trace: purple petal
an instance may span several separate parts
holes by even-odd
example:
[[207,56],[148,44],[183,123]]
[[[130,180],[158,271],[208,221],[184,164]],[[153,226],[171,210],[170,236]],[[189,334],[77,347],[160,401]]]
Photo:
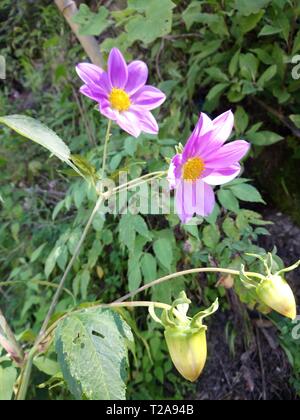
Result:
[[76,67],[76,71],[79,77],[87,84],[97,84],[99,81],[101,76],[104,71],[99,67],[93,64],[87,63],[79,63]]
[[141,130],[144,132],[151,134],[157,134],[159,130],[158,124],[153,116],[150,111],[144,110],[139,108],[135,106],[131,106],[130,109],[131,112],[135,113],[139,120]]
[[123,89],[127,83],[128,73],[127,65],[122,54],[119,49],[113,48],[109,54],[108,63],[108,73],[110,82],[113,88],[118,88]]
[[99,104],[99,109],[101,114],[102,114],[109,119],[113,120],[114,122],[117,118],[117,112],[111,108],[111,106],[108,100],[103,98]]
[[171,190],[175,188],[177,184],[181,177],[181,167],[182,155],[180,154],[176,154],[171,161],[168,172],[167,178]]
[[225,168],[232,165],[236,163],[246,155],[250,147],[250,144],[243,140],[238,140],[227,144],[223,146],[216,151],[207,156],[205,160],[205,167],[215,169],[221,168]]
[[79,91],[84,95],[98,102],[99,102],[104,98],[104,94],[100,91],[98,91],[90,89],[90,87],[86,85],[83,85],[80,89]]
[[132,103],[139,106],[143,107],[144,109],[151,110],[158,107],[159,106],[165,101],[166,97],[164,93],[158,89],[154,87],[149,85],[145,85],[145,86],[138,90],[131,98]]
[[178,185],[176,191],[176,210],[182,222],[185,223],[191,219],[195,213],[201,216],[208,216],[213,210],[215,203],[215,198],[214,193],[212,187],[205,183],[201,179],[193,183],[191,182],[181,181]]
[[132,62],[128,65],[128,78],[127,83],[125,87],[126,92],[132,95],[137,91],[144,86],[147,80],[148,76],[148,69],[146,64],[142,61],[137,60]]
[[108,75],[105,71],[101,76],[101,77],[98,84],[99,89],[100,89],[108,95],[111,91],[112,90],[112,86],[109,79]]
[[234,123],[234,116],[231,110],[228,111],[222,114],[213,120],[213,133],[212,135],[214,139],[219,145],[220,146],[224,144],[225,142],[229,137],[232,131]]
[[140,123],[138,118],[136,114],[134,112],[128,111],[124,111],[126,112],[120,112],[117,114],[116,121],[119,126],[124,130],[131,135],[135,137],[138,137],[141,133]]
[[201,151],[205,148],[206,144],[205,143],[204,135],[212,130],[213,126],[211,119],[204,113],[202,112],[195,127],[184,148],[183,153],[183,160],[185,161],[190,158],[199,155]]
[[221,185],[229,182],[238,176],[241,170],[241,167],[239,163],[236,163],[226,168],[222,168],[217,170],[213,170],[213,172],[209,175],[203,178],[204,182],[210,185]]

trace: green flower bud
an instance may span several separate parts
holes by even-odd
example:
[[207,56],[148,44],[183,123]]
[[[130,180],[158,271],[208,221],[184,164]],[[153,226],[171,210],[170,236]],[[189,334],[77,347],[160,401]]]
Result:
[[287,317],[292,319],[292,320],[296,318],[296,304],[294,295],[290,287],[283,277],[278,274],[274,274],[263,280],[261,282],[256,288],[256,292],[260,300],[265,304],[277,312]]
[[186,379],[192,382],[196,381],[200,375],[204,367],[207,357],[206,326],[199,329],[191,330],[190,327],[183,328],[177,327],[166,327],[164,334],[171,358],[178,372]]
[[206,331],[207,327],[201,323],[204,318],[214,313],[218,308],[218,298],[208,309],[198,312],[192,319],[186,315],[191,301],[187,298],[184,292],[181,292],[178,299],[175,300],[172,306],[169,310],[164,310],[160,320],[154,312],[154,307],[149,308],[150,314],[154,320],[162,324],[165,328],[164,334],[169,352],[172,360],[177,370],[184,378],[192,382],[196,381],[200,375],[205,365],[207,354]]

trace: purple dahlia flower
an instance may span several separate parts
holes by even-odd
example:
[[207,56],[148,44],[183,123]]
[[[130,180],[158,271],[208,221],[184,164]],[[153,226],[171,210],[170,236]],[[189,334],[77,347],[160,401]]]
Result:
[[81,87],[80,92],[99,103],[99,109],[101,114],[114,121],[124,130],[133,136],[138,137],[142,131],[147,133],[154,134],[158,134],[158,124],[150,111],[159,106],[164,102],[166,98],[163,92],[156,88],[146,84],[148,76],[148,69],[146,64],[142,61],[136,60],[127,65],[122,54],[117,48],[113,48],[109,55],[107,72],[95,65],[87,63],[81,63],[76,66],[76,71],[85,84]]
[[176,190],[175,200],[177,213],[183,223],[187,223],[195,214],[202,216],[208,216],[213,211],[215,203],[215,198],[212,186],[227,183],[239,175],[241,168],[239,162],[248,152],[250,144],[243,140],[237,140],[224,145],[231,133],[234,122],[234,117],[231,111],[227,111],[212,121],[205,113],[201,113],[197,124],[181,153],[174,156],[169,167],[168,178],[170,188]]

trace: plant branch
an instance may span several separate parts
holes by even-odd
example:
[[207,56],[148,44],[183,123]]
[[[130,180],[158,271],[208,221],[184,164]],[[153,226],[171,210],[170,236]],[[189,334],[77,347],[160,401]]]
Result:
[[22,365],[22,364],[24,360],[24,354],[22,349],[20,345],[17,341],[14,334],[4,316],[0,308],[0,343],[4,348],[10,356],[18,365]]
[[87,55],[94,64],[104,68],[104,61],[98,44],[95,37],[86,35],[81,35],[79,30],[79,26],[74,22],[73,17],[77,14],[78,10],[75,2],[70,0],[54,0],[56,5],[63,15],[74,33],[81,44]]
[[[127,294],[112,303],[117,303],[125,301],[130,298],[143,291],[147,289],[162,283],[176,278],[182,276],[199,273],[203,272],[204,273],[214,272],[234,275],[238,275],[241,273],[237,270],[214,267],[207,267],[205,268],[196,268],[182,271],[173,273],[160,278],[153,281],[139,288],[134,291]],[[259,279],[263,279],[261,278],[265,277],[258,273],[250,272],[246,272],[245,274],[250,277],[255,277]]]

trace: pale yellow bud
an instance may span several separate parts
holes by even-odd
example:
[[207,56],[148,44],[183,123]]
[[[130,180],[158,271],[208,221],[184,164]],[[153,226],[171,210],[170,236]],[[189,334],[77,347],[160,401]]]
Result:
[[296,304],[294,295],[288,283],[279,274],[275,274],[269,276],[263,280],[256,288],[256,292],[261,301],[268,306],[277,312],[287,317],[292,319],[292,320],[296,318]]
[[177,327],[167,327],[164,332],[169,352],[172,360],[176,368],[184,378],[192,382],[196,381],[200,375],[204,367],[206,361],[207,353],[206,333],[206,329],[204,326],[200,329],[192,329],[189,327],[185,328]]

